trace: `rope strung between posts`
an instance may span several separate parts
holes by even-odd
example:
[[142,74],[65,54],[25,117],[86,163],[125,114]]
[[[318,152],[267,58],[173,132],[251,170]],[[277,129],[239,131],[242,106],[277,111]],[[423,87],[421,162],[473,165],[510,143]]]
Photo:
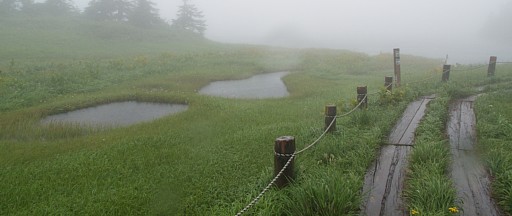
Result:
[[277,180],[282,174],[284,171],[289,165],[295,156],[297,154],[293,153],[295,154],[292,154],[286,163],[280,171],[268,185],[262,190],[258,196],[254,199],[244,208],[239,212],[235,215],[237,216],[240,216],[257,203],[261,198],[270,188]]
[[[370,93],[366,94],[368,95],[373,95],[377,94],[381,92],[380,90]],[[393,85],[393,83],[388,84],[390,85],[384,86],[385,90],[386,89]]]
[[288,166],[296,155],[301,153],[310,148],[320,141],[325,135],[328,131],[328,130],[334,123],[336,119],[336,115],[333,120],[332,120],[330,124],[321,136],[311,144],[305,148],[299,151],[292,154],[280,154],[276,152],[273,152],[277,155],[283,157],[290,157],[286,163],[280,171],[268,185],[262,190],[258,196],[254,199],[244,208],[239,212],[235,216],[240,216],[249,209],[257,203],[261,198],[270,188],[277,180]]
[[334,117],[333,119],[324,131],[320,136],[319,138],[318,138],[313,142],[309,145],[304,148],[303,149],[292,154],[283,154],[275,152],[275,155],[280,156],[287,157],[291,157],[289,156],[300,154],[317,144],[327,133],[332,126],[338,117],[339,118],[344,117],[349,115],[359,108],[367,97],[366,95],[357,106],[347,113],[343,114],[344,115],[332,116]]
[[315,145],[325,136],[336,120],[337,118],[337,116],[335,116],[329,125],[324,131],[319,138],[316,139],[313,143],[299,151],[293,154],[299,154],[307,150]]
[[475,70],[483,68],[488,67],[488,65],[481,65],[479,66],[474,66],[469,68],[461,69],[453,69],[450,71],[468,71]]
[[344,114],[336,116],[336,118],[339,118],[344,117],[349,115],[360,107],[367,98],[368,95],[364,95],[366,96],[359,102],[359,104],[350,111]]
[[327,133],[332,126],[336,121],[336,119],[342,117],[350,115],[353,112],[359,108],[367,97],[367,95],[365,95],[365,96],[357,106],[346,114],[335,116],[331,122],[321,135],[313,142],[309,145],[302,149],[302,150],[294,152],[293,154],[282,154],[275,152],[274,153],[275,155],[283,157],[290,157],[286,163],[280,171],[265,188],[261,191],[259,195],[254,199],[245,207],[239,212],[235,216],[240,216],[248,210],[258,202],[261,198],[270,188],[277,180],[282,174],[287,167],[288,167],[292,160],[296,155],[300,154],[309,149],[318,143]]
[[428,78],[421,80],[410,82],[405,83],[408,84],[420,83],[428,81],[434,78],[436,76],[433,75]]
[[[292,154],[283,154],[274,152],[275,155],[282,157],[290,157],[286,163],[276,176],[272,180],[258,195],[255,199],[254,199],[246,206],[242,210],[235,215],[240,216],[250,209],[251,207],[255,205],[272,186],[283,173],[284,171],[289,165],[293,159],[297,155],[302,153],[314,146],[324,137],[335,122],[337,118],[345,117],[351,114],[361,106],[366,99],[367,99],[368,95],[373,95],[379,93],[379,91],[368,94],[367,93],[361,101],[360,101],[358,105],[348,112],[344,114],[335,116],[331,122],[322,134],[312,143],[301,150],[297,151]],[[468,69],[452,70],[453,71],[466,71],[479,69],[487,66],[488,65],[483,65]],[[436,76],[432,75],[432,76],[423,80],[415,81],[406,84],[411,84],[415,83],[424,82],[432,79]],[[512,62],[498,62],[496,63],[508,64]],[[384,87],[386,88],[392,86],[392,83]]]

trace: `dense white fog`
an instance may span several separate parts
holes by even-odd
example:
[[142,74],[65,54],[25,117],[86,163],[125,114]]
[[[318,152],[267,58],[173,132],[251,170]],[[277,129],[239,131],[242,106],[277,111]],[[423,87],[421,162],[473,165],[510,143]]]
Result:
[[[489,55],[497,55],[500,61],[512,61],[512,41],[512,13],[512,0],[432,0],[428,1],[406,0],[251,0],[191,0],[204,14],[208,27],[205,35],[209,39],[222,42],[237,43],[263,44],[290,47],[317,47],[354,50],[372,54],[383,52],[391,52],[393,48],[400,47],[403,53],[444,59],[449,54],[449,63],[482,63],[488,61]],[[181,0],[155,0],[161,16],[170,22],[175,16]],[[74,0],[79,8],[84,8],[90,0]]]

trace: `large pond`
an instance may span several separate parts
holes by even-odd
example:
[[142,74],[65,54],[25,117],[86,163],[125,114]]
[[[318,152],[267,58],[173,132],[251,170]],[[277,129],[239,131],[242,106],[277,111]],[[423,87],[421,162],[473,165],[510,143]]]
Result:
[[268,74],[256,75],[247,79],[241,80],[219,81],[213,82],[206,86],[200,89],[199,93],[202,94],[230,98],[253,99],[274,98],[285,97],[289,95],[289,93],[286,86],[282,80],[282,77],[286,76],[290,72],[277,72]]
[[153,103],[129,101],[125,102],[116,102],[78,110],[46,117],[42,121],[43,124],[56,123],[68,123],[92,126],[126,126],[142,122],[151,121],[164,116],[184,111],[188,109],[188,105],[175,104]]

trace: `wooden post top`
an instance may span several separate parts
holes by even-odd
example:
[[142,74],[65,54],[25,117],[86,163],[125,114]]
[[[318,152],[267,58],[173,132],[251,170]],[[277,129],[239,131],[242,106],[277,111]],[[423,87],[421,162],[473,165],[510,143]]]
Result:
[[361,87],[357,87],[357,93],[360,94],[367,94],[367,86],[359,86]]
[[282,142],[294,140],[296,139],[292,136],[283,136],[276,138],[276,142]]

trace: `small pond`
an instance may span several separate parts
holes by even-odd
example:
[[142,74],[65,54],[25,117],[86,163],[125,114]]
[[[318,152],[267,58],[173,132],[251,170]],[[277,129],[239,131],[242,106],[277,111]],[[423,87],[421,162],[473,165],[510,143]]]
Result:
[[241,80],[218,81],[210,83],[210,84],[202,88],[199,92],[200,94],[224,97],[229,98],[254,99],[273,98],[285,97],[289,95],[287,88],[281,78],[290,73],[288,72],[277,72],[268,74],[256,75],[247,79]]
[[188,109],[188,105],[175,104],[153,103],[129,101],[125,102],[117,102],[73,111],[66,113],[59,114],[46,117],[42,121],[43,124],[56,123],[69,123],[92,126],[126,126],[142,122],[151,121],[164,116],[184,111]]

